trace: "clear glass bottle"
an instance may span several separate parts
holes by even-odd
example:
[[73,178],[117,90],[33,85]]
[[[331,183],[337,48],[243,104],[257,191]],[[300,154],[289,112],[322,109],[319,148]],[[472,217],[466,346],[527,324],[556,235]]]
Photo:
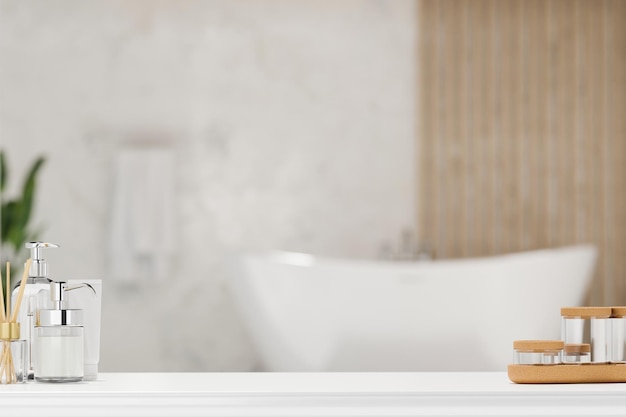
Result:
[[35,329],[34,350],[34,376],[36,381],[45,382],[75,382],[83,380],[84,372],[84,335],[82,310],[66,309],[64,303],[65,282],[52,282],[49,287],[54,308],[40,310],[37,315],[37,321]]
[[609,322],[612,311],[611,307],[565,307],[561,309],[562,323],[562,339],[567,344],[589,344],[591,347],[591,362],[596,363],[605,363],[609,362],[609,353],[611,336],[609,326]]
[[0,367],[1,371],[0,376],[0,383],[4,384],[21,383],[26,382],[28,378],[27,351],[27,341],[20,339],[20,323],[4,322],[0,324]]
[[556,365],[561,363],[561,357],[564,344],[562,340],[516,340],[513,345],[514,351],[514,364],[521,365]]
[[[49,292],[50,284],[48,263],[43,257],[44,249],[53,248],[59,248],[58,244],[34,241],[25,243],[25,247],[30,250],[30,257],[32,261],[29,271],[22,302],[18,313],[17,320],[21,325],[21,337],[27,341],[26,355],[28,370],[28,378],[32,380],[34,376],[34,364],[32,363],[33,357],[34,330],[36,322],[36,314],[37,310],[48,307],[50,297]],[[19,284],[14,289],[12,295],[12,303],[16,302],[19,290]]]

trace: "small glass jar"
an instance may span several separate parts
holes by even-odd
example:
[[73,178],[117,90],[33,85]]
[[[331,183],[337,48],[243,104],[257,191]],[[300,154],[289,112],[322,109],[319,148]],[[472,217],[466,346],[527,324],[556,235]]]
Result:
[[20,327],[19,323],[13,323],[5,322],[0,324],[0,368],[2,371],[0,375],[0,384],[24,383],[27,379],[27,356],[26,352],[27,346],[27,340],[19,340],[20,334]]
[[589,344],[565,344],[563,349],[562,362],[565,364],[587,364],[591,362],[591,348]]
[[612,313],[612,307],[566,307],[561,309],[562,323],[562,340],[567,344],[590,344],[591,348],[591,362],[596,363],[609,363],[610,337],[609,319]]
[[518,340],[513,343],[514,353],[514,364],[521,365],[556,365],[561,363],[561,357],[564,344],[562,340]]

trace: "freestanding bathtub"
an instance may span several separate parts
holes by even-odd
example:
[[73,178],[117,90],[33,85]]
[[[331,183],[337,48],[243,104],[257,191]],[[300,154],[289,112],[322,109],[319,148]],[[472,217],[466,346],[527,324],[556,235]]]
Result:
[[560,339],[560,307],[581,305],[592,276],[597,255],[594,246],[582,245],[473,259],[409,262],[363,261],[322,258],[304,254],[284,252],[245,255],[239,258],[234,273],[229,281],[234,298],[259,354],[263,371],[504,371],[512,359],[512,342],[517,339]]

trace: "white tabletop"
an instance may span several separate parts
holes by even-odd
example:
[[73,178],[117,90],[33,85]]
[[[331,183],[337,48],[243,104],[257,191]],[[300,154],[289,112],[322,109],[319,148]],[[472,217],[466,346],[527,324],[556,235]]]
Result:
[[505,373],[406,373],[101,373],[98,381],[61,384],[32,383],[0,386],[0,405],[2,415],[39,416],[199,416],[370,416],[374,415],[395,416],[417,416],[428,415],[445,416],[480,415],[583,416],[626,415],[626,384],[580,384],[520,385],[511,383]]

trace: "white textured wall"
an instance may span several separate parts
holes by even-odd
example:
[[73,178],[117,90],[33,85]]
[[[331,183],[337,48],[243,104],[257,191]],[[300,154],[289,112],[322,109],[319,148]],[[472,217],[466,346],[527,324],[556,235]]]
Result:
[[[225,257],[233,251],[277,248],[340,256],[375,257],[383,240],[396,238],[402,228],[414,226],[415,49],[415,4],[411,1],[34,1],[0,0],[0,142],[8,152],[14,182],[38,153],[49,157],[39,187],[36,222],[43,226],[42,238],[64,246],[48,257],[53,278],[104,278],[105,284],[101,370],[246,370],[255,368],[255,357],[223,284]],[[175,205],[180,249],[172,282],[128,288],[107,280],[106,244],[112,191],[112,159],[121,147],[118,139],[128,132],[147,130],[169,131],[178,140],[173,147],[178,163]]]

